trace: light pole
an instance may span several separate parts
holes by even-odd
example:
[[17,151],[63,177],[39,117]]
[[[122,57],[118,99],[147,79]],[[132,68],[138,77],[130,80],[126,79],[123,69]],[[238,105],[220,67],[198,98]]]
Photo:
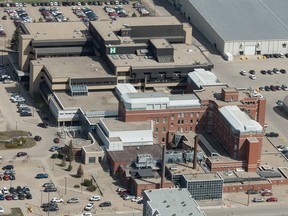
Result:
[[81,193],[82,195],[83,185],[83,178],[81,181],[80,187],[81,185]]
[[64,177],[65,181],[65,195],[67,191],[67,177]]
[[43,199],[42,201],[43,197],[43,190],[41,190],[41,206],[43,203]]

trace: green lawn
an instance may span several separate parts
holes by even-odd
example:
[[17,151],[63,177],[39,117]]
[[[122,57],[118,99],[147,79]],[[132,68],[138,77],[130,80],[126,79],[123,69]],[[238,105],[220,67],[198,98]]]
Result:
[[[34,146],[35,146],[36,143],[33,137],[26,137],[28,136],[28,132],[22,131],[6,131],[4,132],[0,132],[0,149],[17,149],[30,148]],[[9,141],[12,137],[13,139],[13,141],[9,142]]]
[[24,216],[20,208],[11,208],[11,214],[5,214],[2,216]]

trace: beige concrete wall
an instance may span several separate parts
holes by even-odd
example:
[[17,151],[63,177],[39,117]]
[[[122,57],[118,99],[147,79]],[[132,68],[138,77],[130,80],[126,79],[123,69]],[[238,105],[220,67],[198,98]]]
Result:
[[40,79],[41,73],[41,71],[43,67],[44,66],[36,61],[32,61],[34,62],[30,62],[30,83],[29,81],[30,92],[31,94],[39,92],[39,84],[42,80]]
[[187,45],[191,45],[192,43],[192,26],[188,23],[183,23],[183,29],[185,32],[185,42]]
[[28,71],[30,54],[29,54],[31,50],[31,46],[29,45],[31,40],[32,40],[32,36],[30,35],[20,35],[19,46],[19,64],[20,70],[24,71]]

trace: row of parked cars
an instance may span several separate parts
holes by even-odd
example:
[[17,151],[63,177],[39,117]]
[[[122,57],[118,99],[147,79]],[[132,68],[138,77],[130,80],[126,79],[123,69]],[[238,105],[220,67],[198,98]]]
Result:
[[91,8],[87,7],[73,6],[72,9],[73,13],[84,22],[86,22],[98,20],[98,16],[96,14]]
[[[271,190],[267,189],[263,189],[258,191],[258,190],[251,189],[245,192],[249,195],[260,194],[261,196],[253,198],[252,201],[255,202],[276,202],[279,200],[275,197],[273,197],[273,192],[272,194]],[[265,200],[264,196],[265,197],[270,197]]]
[[104,6],[104,8],[103,8],[107,14],[108,14],[111,19],[117,19],[119,17],[128,17],[128,14],[124,9],[122,5],[117,5],[113,7],[111,6]]
[[39,10],[41,14],[47,23],[48,22],[64,22],[68,21],[67,17],[65,17],[61,11],[60,11],[58,7],[49,7],[51,8],[45,7],[40,7]]
[[133,8],[136,8],[137,10],[141,15],[142,16],[150,16],[150,13],[143,4],[139,2],[135,2],[133,5]]
[[276,53],[272,54],[264,54],[263,57],[267,58],[265,59],[274,58],[284,58],[284,57],[288,58],[288,53],[285,54],[281,53]]
[[9,16],[11,20],[13,20],[14,23],[16,27],[20,25],[20,23],[31,23],[33,22],[33,18],[30,17],[27,13],[25,8],[24,7],[20,7],[15,9],[9,8],[7,8],[3,11],[6,12]]
[[31,108],[25,103],[26,101],[25,99],[21,94],[17,93],[13,93],[10,98],[10,99],[13,103],[17,103],[18,111],[20,115],[20,116],[24,117],[25,116],[32,116]]
[[131,200],[133,202],[137,202],[138,204],[142,204],[143,202],[143,198],[141,197],[137,197],[129,194],[129,191],[123,188],[117,188],[116,191],[120,197],[121,197],[125,200]]
[[259,90],[262,91],[279,91],[283,90],[284,91],[288,91],[288,86],[285,84],[281,85],[282,86],[278,85],[270,85],[270,86],[268,85],[259,87]]
[[[8,75],[7,74],[6,70],[4,65],[0,65],[0,81],[1,81],[6,84],[9,83],[13,83],[13,82],[10,76]],[[1,30],[1,25],[0,28]]]
[[16,188],[12,187],[9,188],[3,187],[1,191],[0,189],[0,200],[19,200],[32,199],[32,195],[30,191],[29,187],[25,186],[21,187],[22,186],[17,186]]

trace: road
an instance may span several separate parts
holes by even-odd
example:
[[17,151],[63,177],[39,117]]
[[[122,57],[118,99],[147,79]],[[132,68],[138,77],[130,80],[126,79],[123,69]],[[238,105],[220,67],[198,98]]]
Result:
[[208,209],[204,210],[207,216],[244,216],[242,215],[249,216],[286,216],[288,215],[287,210],[287,206],[285,205],[272,205],[274,206],[269,205],[269,206],[254,207],[238,208],[228,208],[212,209]]

